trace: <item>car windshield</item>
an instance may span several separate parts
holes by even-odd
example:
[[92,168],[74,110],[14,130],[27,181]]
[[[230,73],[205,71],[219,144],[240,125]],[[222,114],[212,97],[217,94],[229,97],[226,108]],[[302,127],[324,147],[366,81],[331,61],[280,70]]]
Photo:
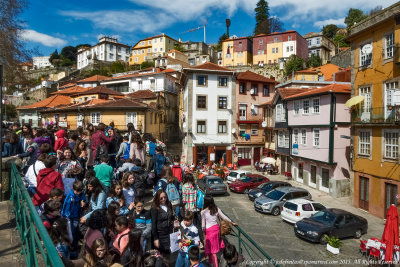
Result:
[[231,177],[236,178],[238,174],[237,172],[232,172],[228,175]]
[[265,186],[267,185],[267,183],[263,183],[259,185],[258,188],[261,189]]
[[247,176],[242,176],[244,177],[239,178],[239,181],[246,183],[250,182],[251,180],[251,178]]
[[222,184],[222,180],[218,179],[208,179],[208,184]]
[[279,200],[285,193],[281,191],[277,190],[275,190],[271,192],[266,195],[266,197],[267,197],[274,200]]
[[322,223],[326,225],[332,225],[334,222],[336,217],[335,216],[335,215],[326,211],[320,211],[316,213],[310,218],[313,220]]
[[264,187],[262,188],[263,190],[268,192],[269,191],[272,189],[273,185],[274,184],[269,183],[271,184],[264,184]]

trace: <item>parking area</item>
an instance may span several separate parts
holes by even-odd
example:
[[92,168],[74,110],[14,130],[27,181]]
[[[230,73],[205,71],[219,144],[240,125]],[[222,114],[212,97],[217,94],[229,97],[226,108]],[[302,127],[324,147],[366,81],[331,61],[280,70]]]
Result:
[[[359,240],[353,238],[343,239],[343,246],[339,255],[334,255],[327,251],[325,245],[311,243],[300,239],[295,236],[292,224],[287,223],[282,220],[280,216],[275,216],[262,214],[254,210],[253,202],[248,199],[247,195],[230,192],[229,196],[217,197],[215,199],[218,206],[230,217],[235,221],[273,258],[282,266],[322,266],[326,265],[337,266],[366,266],[366,258],[359,253]],[[305,188],[311,193],[313,199],[320,202],[330,208],[341,208],[368,219],[369,229],[367,234],[361,238],[366,239],[372,237],[381,237],[384,226],[384,220],[375,217],[350,205],[350,198],[334,199],[327,194],[307,187],[293,181],[289,181],[293,186],[297,186]],[[272,180],[284,180],[284,177],[275,175],[268,177]]]

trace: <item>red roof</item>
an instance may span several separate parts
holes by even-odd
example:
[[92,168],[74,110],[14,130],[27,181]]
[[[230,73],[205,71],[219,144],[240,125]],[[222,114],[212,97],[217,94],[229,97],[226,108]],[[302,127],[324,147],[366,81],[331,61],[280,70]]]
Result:
[[99,75],[96,75],[92,76],[82,80],[79,80],[78,83],[93,82],[105,80],[109,78],[110,77]]
[[351,92],[351,85],[349,84],[338,84],[334,83],[336,84],[332,84],[318,88],[315,88],[307,89],[307,91],[292,95],[286,97],[285,99],[291,99],[296,98],[305,97],[318,94],[329,93],[329,92],[340,93],[350,94]]
[[99,86],[97,86],[86,91],[81,92],[77,92],[77,93],[71,95],[77,96],[75,95],[85,95],[98,94],[115,95],[123,95],[123,94],[114,90],[110,89],[103,85]]
[[279,83],[274,79],[268,78],[262,75],[249,71],[244,71],[246,72],[241,72],[237,75],[237,79],[240,80],[244,80],[261,82],[272,83]]
[[127,95],[128,96],[133,98],[142,99],[149,99],[156,98],[156,94],[153,91],[149,90],[140,90],[138,91],[137,91]]
[[92,89],[92,87],[88,88],[86,88],[79,86],[74,86],[69,88],[61,90],[51,93],[52,94],[66,95],[70,95],[78,93],[85,92],[91,89]]
[[308,88],[279,88],[278,91],[282,98],[282,99],[286,99],[293,95],[299,94],[311,90]]
[[36,103],[29,105],[19,107],[16,109],[32,109],[48,107],[54,107],[62,105],[66,105],[71,103],[71,98],[67,96],[61,95],[55,95],[50,97]]
[[233,72],[233,70],[231,69],[226,68],[210,62],[206,62],[206,63],[199,65],[187,68],[188,69],[193,69],[206,70],[223,71],[228,71]]
[[320,72],[321,73],[324,75],[325,80],[331,79],[333,74],[344,69],[336,65],[330,63],[318,67],[306,69],[306,70],[297,71],[296,73],[306,73],[315,74]]
[[59,87],[61,89],[62,88],[66,88],[74,86],[76,86],[76,83],[68,83],[64,85]]
[[101,103],[94,106],[92,107],[95,108],[128,108],[133,107],[144,108],[148,107],[148,105],[141,102],[137,101],[133,99],[125,98],[121,99],[113,100]]

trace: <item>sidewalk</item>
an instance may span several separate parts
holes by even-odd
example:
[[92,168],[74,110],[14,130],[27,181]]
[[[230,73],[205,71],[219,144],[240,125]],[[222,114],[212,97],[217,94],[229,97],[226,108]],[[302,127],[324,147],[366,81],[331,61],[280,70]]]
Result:
[[[354,207],[351,201],[351,197],[333,198],[327,193],[314,189],[294,180],[287,180],[285,176],[281,175],[265,175],[272,181],[278,180],[281,181],[286,181],[297,187],[303,188],[308,190],[312,196],[312,199],[322,203],[324,205],[329,208],[336,208],[345,210],[360,216],[364,218],[368,221],[368,230],[367,234],[363,235],[362,239],[366,239],[374,237],[377,238],[381,238],[382,236],[385,224],[385,220],[377,217],[368,213],[368,212],[358,208]],[[242,167],[241,169],[253,171],[251,172],[263,175],[262,172],[257,172],[254,168],[248,167]]]

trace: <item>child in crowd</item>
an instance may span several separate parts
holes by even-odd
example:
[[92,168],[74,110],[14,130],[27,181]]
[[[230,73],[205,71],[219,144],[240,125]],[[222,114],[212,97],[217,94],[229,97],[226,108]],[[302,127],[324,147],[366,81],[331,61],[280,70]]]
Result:
[[26,150],[22,153],[15,156],[20,158],[23,159],[23,173],[27,173],[26,172],[31,165],[37,160],[37,155],[36,153],[38,149],[38,147],[37,143],[34,143],[33,140],[33,135],[31,134],[26,134],[25,137],[25,141],[27,145]]
[[94,240],[90,250],[86,255],[85,260],[88,264],[84,266],[110,266],[112,265],[113,259],[111,255],[108,251],[108,247],[106,242],[103,238],[99,238],[95,240]]
[[201,267],[204,265],[200,263],[200,250],[198,246],[191,246],[188,250],[188,258],[190,262],[190,266],[193,267]]
[[60,216],[61,207],[62,205],[60,201],[53,199],[49,200],[44,203],[44,211],[42,215],[40,217],[44,225],[49,232],[53,224]]
[[125,250],[122,252],[120,263],[124,266],[130,267],[143,266],[143,252],[141,242],[141,230],[137,229],[131,229],[128,234],[129,240]]
[[[61,204],[64,196],[64,191],[58,188],[53,188],[50,192],[49,196],[49,200],[53,199],[59,201]],[[39,208],[37,211],[38,211],[39,217],[44,211],[44,204],[46,203],[43,203]]]
[[237,251],[235,246],[229,243],[227,243],[223,251],[223,257],[226,262],[226,266],[228,267],[245,266],[244,261],[243,255],[239,254]]
[[118,234],[116,230],[115,223],[116,218],[120,215],[120,206],[118,202],[112,201],[109,205],[107,209],[107,214],[106,216],[107,220],[106,229],[106,233],[105,238],[109,245],[111,246],[111,245],[115,239],[116,235]]
[[67,147],[68,147],[68,141],[65,137],[65,132],[64,130],[60,130],[55,133],[55,134],[57,138],[54,145],[54,151],[58,154],[62,153],[62,150]]
[[120,144],[119,149],[116,155],[116,159],[120,158],[118,157],[123,157],[124,162],[125,161],[129,158],[130,146],[129,140],[129,136],[125,135],[127,136],[123,136],[123,142]]
[[68,142],[68,146],[72,151],[74,148],[76,143],[79,138],[79,137],[78,133],[74,132],[69,134],[71,135],[70,136]]
[[106,206],[108,207],[110,203],[114,201],[120,204],[120,215],[127,215],[132,208],[133,210],[134,204],[130,204],[128,208],[125,204],[125,198],[123,193],[122,184],[120,181],[116,180],[112,184],[109,194],[109,196],[106,201]]
[[81,215],[81,211],[85,204],[86,200],[85,194],[83,192],[83,183],[77,179],[73,184],[72,188],[66,197],[64,203],[61,214],[69,221],[70,229],[69,228],[70,233],[70,237],[72,237],[72,248],[76,250],[78,243],[78,233],[77,233],[79,222]]
[[194,213],[190,211],[185,211],[183,217],[183,221],[181,222],[180,231],[178,235],[179,241],[179,248],[180,248],[177,259],[175,267],[190,267],[191,263],[187,257],[188,252],[188,248],[192,246],[200,246],[200,241],[198,229],[193,224]]
[[67,258],[65,259],[70,259],[70,250],[69,246],[70,244],[70,239],[68,235],[68,224],[67,219],[59,217],[53,224],[50,230],[50,236],[60,257]]
[[124,163],[123,163],[121,167],[118,168],[118,172],[120,173],[125,172],[131,170],[134,166],[132,159],[128,158],[129,159],[126,159]]
[[144,251],[146,251],[146,247],[150,240],[151,228],[152,227],[151,222],[151,216],[150,212],[144,209],[144,201],[140,199],[136,198],[134,204],[135,202],[135,218],[136,228],[141,230],[142,232],[142,246]]
[[122,255],[123,251],[124,251],[129,241],[128,232],[129,234],[128,222],[127,218],[120,216],[122,217],[117,217],[115,221],[115,226],[118,233],[113,243],[113,247],[117,249],[118,250],[120,255]]
[[101,164],[95,166],[94,169],[96,176],[103,186],[103,189],[108,192],[109,189],[111,185],[111,181],[113,177],[113,168],[109,165],[107,164],[109,160],[109,159],[108,155],[102,155],[100,158]]
[[173,175],[173,176],[179,180],[179,182],[182,182],[183,177],[184,173],[184,169],[183,168],[180,164],[180,157],[179,155],[175,155],[173,159],[173,165],[171,167]]
[[126,204],[129,208],[131,205],[131,203],[134,203],[135,195],[135,187],[134,189],[135,178],[134,174],[131,172],[126,172],[123,176],[122,180],[123,192],[125,199],[126,202],[125,206]]

